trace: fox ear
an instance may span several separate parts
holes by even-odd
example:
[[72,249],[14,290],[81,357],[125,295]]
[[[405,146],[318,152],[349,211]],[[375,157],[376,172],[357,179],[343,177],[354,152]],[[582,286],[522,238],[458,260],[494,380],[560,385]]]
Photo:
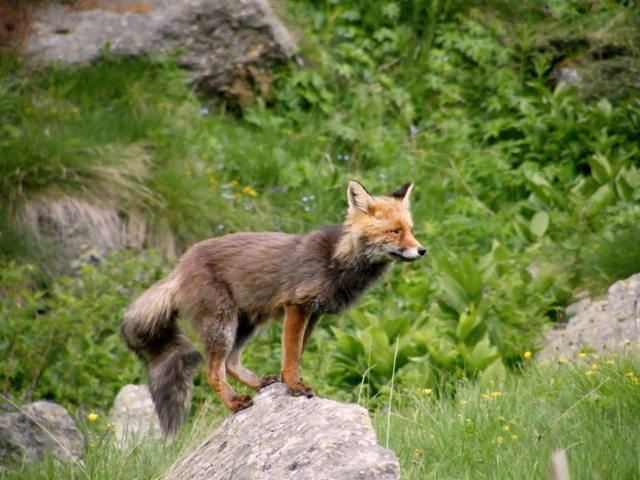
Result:
[[373,198],[365,188],[357,181],[350,181],[348,185],[347,196],[350,211],[358,211],[368,214],[373,204]]
[[409,196],[413,187],[413,183],[409,182],[404,184],[400,187],[391,193],[389,196],[397,199],[401,201],[403,206],[407,209],[410,205]]

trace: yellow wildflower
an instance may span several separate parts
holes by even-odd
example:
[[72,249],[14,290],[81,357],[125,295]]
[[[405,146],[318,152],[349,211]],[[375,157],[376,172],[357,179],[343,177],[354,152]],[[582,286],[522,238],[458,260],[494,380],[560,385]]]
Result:
[[502,392],[500,391],[493,391],[492,393],[491,391],[491,396],[496,397],[498,397],[502,395]]
[[529,359],[532,355],[532,352],[528,351],[525,351],[523,355],[523,356],[525,359]]
[[88,420],[91,421],[95,421],[98,417],[99,416],[95,413],[90,413],[88,416]]
[[425,395],[431,395],[432,393],[432,389],[428,388],[425,388],[424,391],[423,391]]
[[257,191],[251,187],[249,186],[245,186],[242,191],[246,194],[254,197],[258,195]]

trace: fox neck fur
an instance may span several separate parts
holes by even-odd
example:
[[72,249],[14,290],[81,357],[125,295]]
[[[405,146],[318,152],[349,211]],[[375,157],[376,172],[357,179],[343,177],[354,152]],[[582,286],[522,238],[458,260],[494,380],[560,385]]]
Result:
[[[298,260],[298,273],[292,272],[295,286],[294,292],[295,299],[308,307],[312,312],[319,314],[337,314],[347,309],[391,267],[391,258],[374,256],[375,246],[365,239],[357,241],[345,240],[349,233],[348,227],[342,226],[330,226],[311,233],[301,240],[302,254]],[[358,247],[347,255],[338,255],[338,248],[343,242]]]

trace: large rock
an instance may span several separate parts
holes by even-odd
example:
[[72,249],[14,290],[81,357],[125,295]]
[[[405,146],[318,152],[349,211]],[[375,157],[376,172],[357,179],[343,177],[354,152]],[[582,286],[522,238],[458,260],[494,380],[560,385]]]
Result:
[[153,401],[146,385],[127,385],[119,391],[109,415],[109,423],[114,424],[115,442],[118,447],[124,449],[132,448],[142,441],[148,438],[161,438],[161,427],[155,411]]
[[199,87],[220,94],[231,96],[242,103],[248,100],[255,88],[265,95],[271,82],[270,69],[289,58],[295,46],[293,39],[275,15],[266,0],[145,0],[141,1],[121,0],[103,0],[99,2],[72,2],[74,9],[60,3],[42,2],[48,5],[33,16],[38,20],[30,25],[30,33],[25,43],[24,52],[38,65],[54,63],[71,64],[87,63],[98,59],[106,52],[113,56],[127,57],[151,54],[179,54],[177,62],[192,73],[194,81]]
[[290,396],[283,384],[279,383],[265,388],[255,397],[253,406],[236,414],[228,419],[194,452],[175,462],[176,467],[167,473],[166,480],[211,480],[215,479],[260,480],[311,479],[318,480],[394,480],[400,478],[398,459],[392,451],[379,447],[366,410],[356,405],[348,405],[315,397],[310,399]]
[[50,452],[56,457],[62,460],[80,460],[84,446],[84,438],[82,434],[76,427],[72,418],[62,406],[48,402],[36,402],[31,404],[23,406],[20,412],[10,413],[0,416],[0,465],[12,462],[32,461],[41,459],[46,452]]
[[640,273],[627,279],[617,282],[609,288],[607,298],[603,300],[595,301],[584,299],[571,308],[575,314],[568,323],[550,333],[544,343],[544,348],[538,353],[537,358],[548,360],[562,356],[567,357],[584,349],[594,349],[601,353],[619,351],[624,349],[638,351],[640,339]]

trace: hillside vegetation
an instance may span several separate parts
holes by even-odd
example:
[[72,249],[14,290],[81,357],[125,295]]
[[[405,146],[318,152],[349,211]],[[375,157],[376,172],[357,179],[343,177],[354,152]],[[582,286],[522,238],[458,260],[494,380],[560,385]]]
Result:
[[[318,1],[290,0],[277,6],[300,43],[299,60],[276,71],[271,94],[240,110],[197,96],[171,58],[109,59],[78,69],[27,70],[8,53],[0,60],[0,315],[0,388],[13,403],[44,398],[55,400],[77,413],[109,407],[117,390],[125,383],[144,381],[144,372],[119,337],[119,323],[127,303],[170,269],[178,255],[194,241],[237,231],[279,230],[298,233],[342,220],[346,207],[346,183],[355,177],[374,193],[387,193],[408,180],[416,183],[411,197],[416,236],[428,249],[427,260],[398,266],[348,314],[323,320],[305,355],[302,375],[325,397],[360,401],[375,409],[388,401],[390,390],[449,392],[460,379],[479,379],[478,388],[494,388],[522,369],[525,352],[536,352],[545,331],[564,321],[564,309],[580,295],[599,294],[607,285],[640,270],[640,30],[640,10],[633,2],[529,0],[519,2],[422,0],[375,1],[335,0]],[[261,373],[279,369],[279,325],[272,325],[247,349],[245,363]],[[196,388],[197,406],[211,396],[208,387]]]

